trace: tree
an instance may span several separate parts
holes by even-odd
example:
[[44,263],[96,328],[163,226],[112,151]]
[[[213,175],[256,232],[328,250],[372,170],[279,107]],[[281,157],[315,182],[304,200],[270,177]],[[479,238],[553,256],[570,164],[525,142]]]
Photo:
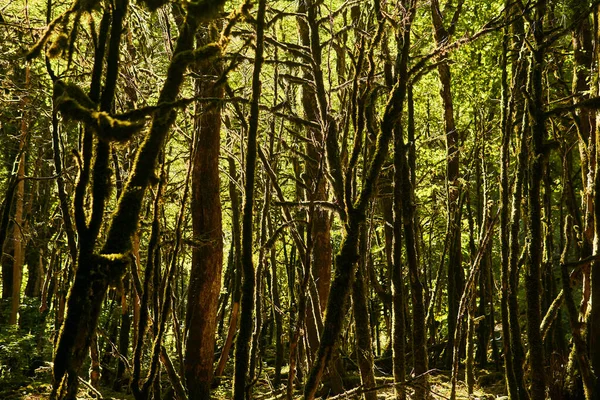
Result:
[[241,242],[242,248],[241,259],[243,274],[240,325],[235,351],[234,399],[243,400],[251,397],[251,385],[247,385],[247,374],[249,366],[250,348],[250,342],[252,334],[255,284],[256,277],[253,262],[253,218],[255,173],[257,153],[257,143],[259,116],[259,101],[261,93],[261,81],[260,76],[263,59],[266,1],[260,0],[256,22],[256,49],[255,53],[252,80],[252,91],[251,108],[248,126],[248,139],[247,143],[243,209],[242,220],[242,233]]
[[[597,4],[567,0],[524,4],[495,0],[421,3],[416,1],[384,2],[302,1],[293,6],[284,2],[164,1],[97,0],[65,4],[13,1],[0,9],[0,146],[2,277],[0,316],[1,331],[0,374],[3,395],[20,394],[47,378],[40,374],[25,378],[46,361],[54,360],[51,398],[72,398],[130,389],[134,398],[287,397],[377,397],[486,396],[488,382],[504,380],[509,398],[594,398],[598,386],[596,344],[599,209],[597,160],[598,66]],[[451,375],[428,376],[452,363]],[[41,338],[57,330],[54,344]],[[501,309],[501,327],[492,313]]]
[[[186,378],[189,395],[194,398],[209,399],[213,376],[213,368],[215,333],[217,321],[217,309],[221,284],[221,275],[223,252],[219,167],[221,129],[220,107],[209,104],[205,109],[198,103],[196,110],[192,177],[193,181],[192,198],[192,212],[195,243],[193,250],[193,261],[188,292],[186,320]],[[222,71],[221,63],[210,60],[202,60],[198,68],[202,81],[196,81],[196,96],[203,98],[223,98],[223,88],[214,86]],[[217,41],[216,29],[209,26],[204,33],[198,34],[198,48]]]

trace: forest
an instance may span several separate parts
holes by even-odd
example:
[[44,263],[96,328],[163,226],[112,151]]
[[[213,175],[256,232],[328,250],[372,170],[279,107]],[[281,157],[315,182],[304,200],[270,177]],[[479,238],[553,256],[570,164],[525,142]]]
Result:
[[291,399],[515,399],[600,399],[600,0],[0,0],[0,399],[270,400]]

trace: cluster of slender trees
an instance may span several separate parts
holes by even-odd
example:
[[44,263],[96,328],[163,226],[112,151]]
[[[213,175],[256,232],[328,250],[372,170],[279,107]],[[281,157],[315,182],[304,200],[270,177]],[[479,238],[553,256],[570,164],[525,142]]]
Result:
[[487,367],[498,370],[510,399],[600,399],[600,325],[600,95],[600,2],[588,0],[447,0],[344,1],[90,0],[31,2],[14,0],[0,7],[2,109],[0,115],[1,168],[2,325],[24,330],[22,298],[36,299],[42,317],[37,322],[52,340],[52,399],[75,399],[81,384],[129,391],[137,398],[209,399],[219,384],[235,399],[249,399],[260,389],[290,399],[301,395],[308,400],[347,391],[374,400],[378,390],[393,390],[394,399],[434,397],[429,377],[450,370],[450,399],[458,397],[460,369],[469,396]]

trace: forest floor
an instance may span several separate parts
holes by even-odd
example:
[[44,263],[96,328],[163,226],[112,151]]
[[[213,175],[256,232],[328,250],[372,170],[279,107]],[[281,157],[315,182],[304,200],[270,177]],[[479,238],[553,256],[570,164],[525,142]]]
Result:
[[[0,399],[7,400],[41,400],[49,397],[51,387],[50,382],[50,369],[43,366],[30,380],[17,387],[13,384],[12,388],[5,391],[0,383]],[[479,370],[479,382],[475,387],[473,395],[469,397],[463,380],[464,375],[462,370],[457,387],[457,399],[474,399],[489,400],[501,398],[505,398],[504,382],[501,373],[483,370]],[[102,387],[97,391],[92,389],[85,384],[81,384],[78,398],[83,400],[92,399],[133,400],[133,395],[126,393],[113,391],[108,388]],[[441,371],[433,373],[430,377],[430,392],[433,399],[446,399],[450,398],[451,383],[449,372]],[[285,390],[274,391],[268,382],[262,379],[257,382],[254,393],[254,400],[277,400],[285,398]],[[377,395],[378,400],[392,400],[394,396],[391,377],[377,377],[378,386]],[[214,391],[213,399],[226,399],[231,398],[231,380],[224,380],[219,388]],[[362,394],[356,388],[335,397],[329,397],[335,399],[360,399]],[[168,389],[168,382],[164,382],[163,387]],[[300,398],[302,393],[298,392],[296,397]],[[408,388],[409,399],[412,391]],[[162,400],[170,398],[168,394]]]

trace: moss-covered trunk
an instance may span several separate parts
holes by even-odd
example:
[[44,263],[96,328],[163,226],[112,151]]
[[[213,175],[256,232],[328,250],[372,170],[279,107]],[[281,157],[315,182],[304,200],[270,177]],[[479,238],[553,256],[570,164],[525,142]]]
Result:
[[[154,115],[150,129],[137,155],[134,167],[118,203],[117,209],[112,217],[105,244],[98,255],[94,254],[95,238],[100,228],[102,207],[94,205],[92,220],[93,225],[84,228],[85,214],[83,209],[75,210],[79,230],[83,238],[80,245],[77,269],[73,285],[69,293],[65,319],[59,335],[58,343],[54,358],[54,390],[60,394],[61,384],[66,376],[69,384],[68,398],[75,398],[78,372],[84,360],[97,324],[103,301],[109,285],[118,282],[124,273],[129,263],[129,252],[131,248],[131,238],[137,227],[144,194],[154,174],[157,159],[176,114],[174,110],[167,108],[157,110]],[[158,104],[174,102],[178,94],[188,62],[184,59],[178,56],[193,49],[193,38],[198,24],[197,16],[189,12],[177,42],[174,58],[168,68],[166,81],[161,91]],[[123,21],[127,7],[127,0],[118,1],[113,18],[113,26],[110,43],[110,52],[117,55],[108,57],[107,78],[107,88],[103,94],[102,104],[111,104],[116,82],[118,63],[118,48]],[[108,152],[101,144],[97,149],[95,168],[102,162],[105,166],[108,160],[101,160],[97,158],[108,158]],[[101,185],[107,182],[100,176],[103,172],[101,167],[95,174],[95,185]],[[94,196],[102,194],[98,188],[94,192]],[[103,202],[103,199],[94,198],[94,202]]]
[[[600,351],[597,350],[600,348],[600,262],[596,261],[591,265],[591,300],[592,306],[589,312],[588,320],[589,338],[589,350],[591,365],[595,373],[595,383],[593,391],[593,398],[600,398]],[[593,254],[598,254],[600,250],[600,163],[596,162],[594,184],[595,188],[594,195],[594,229]],[[600,137],[600,112],[596,113],[596,128],[595,135],[596,143],[599,143]],[[600,28],[597,23],[595,33],[596,43],[600,42]],[[600,149],[596,145],[596,161],[600,156]],[[595,22],[600,18],[600,11],[596,11]],[[596,51],[599,51],[598,46],[596,46]],[[598,59],[598,52],[595,59]]]

